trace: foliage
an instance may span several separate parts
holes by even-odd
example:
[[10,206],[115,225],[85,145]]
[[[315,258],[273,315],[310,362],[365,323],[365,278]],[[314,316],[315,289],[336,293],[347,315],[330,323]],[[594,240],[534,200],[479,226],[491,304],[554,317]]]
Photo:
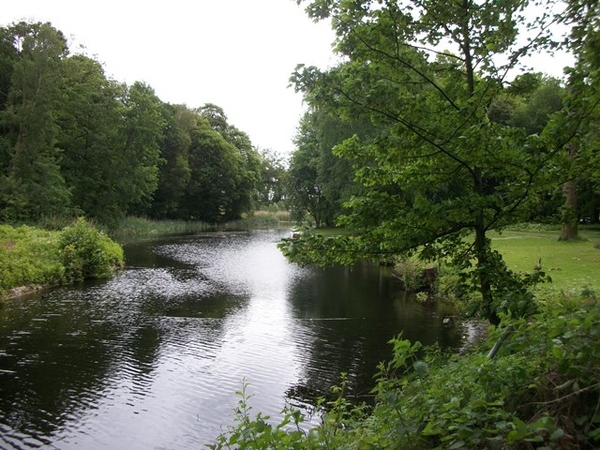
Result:
[[60,66],[67,53],[66,38],[48,23],[30,24],[21,22],[12,26],[8,31],[17,50],[17,57],[13,62],[9,89],[4,110],[0,110],[4,140],[11,162],[0,169],[0,220],[21,220],[25,218],[38,218],[43,214],[69,211],[70,193],[60,172],[59,162],[60,152],[55,143],[57,128],[53,116],[60,99],[61,79]]
[[172,220],[151,220],[146,218],[129,216],[119,221],[118,225],[110,231],[110,236],[122,243],[146,239],[150,239],[162,236],[191,234],[214,230],[214,227],[204,222],[196,221]]
[[273,229],[281,226],[280,219],[277,214],[269,213],[260,213],[246,216],[238,220],[227,222],[223,227],[227,230],[245,230],[268,229]]
[[334,147],[359,130],[373,130],[372,126],[360,120],[344,120],[330,114],[326,111],[314,108],[303,116],[294,141],[296,148],[291,158],[287,185],[288,201],[293,216],[297,223],[302,223],[304,217],[308,214],[317,228],[333,226],[336,218],[341,214],[343,205],[359,187],[353,180],[352,170],[348,161],[335,156],[333,152]]
[[[529,1],[481,1],[473,8],[471,2],[444,4],[435,1],[361,2],[302,0],[310,17],[330,20],[336,35],[335,48],[342,57],[338,65],[325,71],[300,65],[290,79],[312,107],[340,119],[369,120],[377,132],[358,132],[335,147],[335,154],[351,163],[355,180],[364,188],[346,202],[346,210],[337,223],[351,230],[352,237],[320,238],[313,234],[294,242],[284,242],[281,247],[290,259],[303,263],[347,263],[355,259],[410,255],[418,250],[424,260],[443,260],[454,265],[478,296],[481,315],[498,324],[500,298],[512,282],[524,289],[525,284],[504,267],[503,259],[491,250],[487,232],[527,219],[555,184],[558,155],[563,149],[549,143],[548,137],[535,133],[557,106],[556,85],[548,82],[548,91],[529,92],[528,103],[547,106],[533,123],[525,122],[526,110],[517,108],[505,121],[490,117],[490,106],[513,97],[506,85],[507,75],[528,53],[554,45],[550,35],[555,18],[544,12],[530,22],[523,15]],[[517,35],[531,33],[531,39],[521,47]],[[439,50],[442,41],[447,49]]]
[[0,225],[0,297],[12,288],[34,284],[45,285],[53,285],[61,283],[64,278],[65,270],[60,257],[59,244],[59,232],[43,230],[25,226],[16,228],[6,225]]
[[409,292],[417,292],[427,287],[424,277],[424,273],[426,266],[423,262],[413,258],[414,259],[403,259],[395,263],[393,267],[393,273],[402,283],[403,289]]
[[121,247],[83,219],[79,219],[76,223],[60,231],[51,231],[27,226],[13,227],[6,225],[0,225],[0,296],[5,296],[10,289],[35,285],[50,286],[81,280],[85,278],[104,278],[110,276],[114,269],[123,267],[123,251]]
[[[535,448],[592,449],[600,443],[600,418],[597,413],[600,402],[599,368],[600,364],[600,305],[555,304],[530,321],[518,320],[507,323],[505,328],[492,329],[488,339],[462,356],[445,356],[434,348],[423,350],[418,342],[412,343],[399,337],[392,340],[393,356],[389,362],[380,364],[373,392],[378,400],[372,409],[350,404],[341,397],[321,409],[321,424],[311,429],[302,429],[305,417],[295,410],[287,408],[282,412],[283,420],[277,424],[269,423],[267,418],[259,414],[252,418],[246,401],[242,401],[236,415],[236,423],[219,437],[213,448],[248,448],[254,449],[299,448],[372,449],[389,448],[424,449],[512,449]],[[493,358],[487,351],[502,335],[504,342]],[[335,391],[343,392],[343,383]]]
[[111,275],[115,269],[123,268],[124,262],[124,255],[122,247],[113,241],[105,234],[88,223],[84,218],[79,218],[75,224],[64,229],[61,233],[59,241],[59,247],[65,269],[65,278],[67,282],[81,281],[85,279],[105,278]]
[[74,217],[85,215],[106,226],[113,227],[127,215],[145,215],[160,219],[200,220],[218,222],[237,219],[258,207],[260,203],[282,200],[282,167],[273,165],[255,149],[247,135],[228,122],[222,109],[212,103],[193,110],[184,105],[169,105],[159,99],[150,85],[137,81],[129,85],[107,78],[101,62],[82,54],[71,55],[64,35],[50,24],[20,22],[0,30],[0,220],[11,224],[36,223],[43,217],[60,216]]
[[561,22],[569,27],[569,36],[561,45],[574,56],[575,61],[572,67],[566,68],[567,84],[564,102],[565,106],[560,113],[555,115],[553,122],[547,133],[557,148],[562,148],[564,158],[562,162],[566,176],[563,183],[564,205],[562,209],[562,218],[563,228],[560,235],[560,240],[573,240],[578,239],[579,193],[585,185],[589,190],[587,201],[589,203],[589,194],[593,195],[595,206],[592,207],[591,217],[595,223],[599,218],[597,204],[600,191],[596,182],[600,160],[599,156],[600,144],[598,129],[598,119],[600,112],[600,91],[598,87],[600,72],[600,49],[597,30],[600,23],[600,8],[597,2],[585,0],[566,1],[566,8],[560,16]]
[[285,199],[286,195],[284,191],[284,187],[287,181],[287,173],[286,162],[282,155],[270,149],[259,151],[262,163],[261,173],[262,175],[262,181],[259,187],[258,198],[259,207],[268,209],[272,207],[277,208],[277,205]]

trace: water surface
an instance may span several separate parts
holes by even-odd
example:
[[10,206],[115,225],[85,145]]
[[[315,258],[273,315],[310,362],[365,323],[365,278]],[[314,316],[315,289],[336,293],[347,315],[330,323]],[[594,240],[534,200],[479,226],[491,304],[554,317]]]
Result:
[[403,292],[386,268],[361,264],[353,268],[310,269],[289,264],[275,247],[283,232],[236,233],[173,238],[127,246],[127,269],[108,281],[71,286],[12,301],[0,313],[0,449],[197,449],[212,441],[229,422],[239,398],[235,395],[246,379],[253,409],[274,416],[288,403],[304,408],[338,382],[340,372],[348,372],[351,383],[350,395],[368,397],[376,365],[389,357],[388,340],[402,331],[404,337],[427,344],[438,342],[445,347],[459,347],[463,329],[443,322],[447,313],[438,306],[417,303]]

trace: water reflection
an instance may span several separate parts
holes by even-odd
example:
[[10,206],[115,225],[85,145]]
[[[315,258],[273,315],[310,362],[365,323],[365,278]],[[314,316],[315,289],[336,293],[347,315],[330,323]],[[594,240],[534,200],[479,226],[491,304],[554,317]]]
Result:
[[386,269],[367,265],[323,270],[300,268],[287,263],[275,247],[282,234],[266,232],[251,234],[215,234],[138,244],[127,248],[128,269],[110,281],[58,289],[49,294],[11,302],[0,313],[0,448],[89,448],[100,449],[197,448],[215,437],[231,417],[243,379],[249,380],[253,408],[275,416],[287,401],[301,406],[328,392],[329,387],[339,381],[339,372],[349,372],[352,394],[363,395],[369,391],[376,364],[389,356],[388,340],[402,330],[405,337],[427,343],[439,342],[446,346],[459,346],[461,330],[442,322],[445,312],[438,307],[419,304],[402,294]]

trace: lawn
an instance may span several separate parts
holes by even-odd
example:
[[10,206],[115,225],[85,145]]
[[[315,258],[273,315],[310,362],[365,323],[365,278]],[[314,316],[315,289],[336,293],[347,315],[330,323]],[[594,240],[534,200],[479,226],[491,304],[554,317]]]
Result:
[[580,233],[581,240],[569,242],[558,241],[558,230],[543,231],[537,230],[511,230],[500,233],[490,233],[493,248],[501,252],[509,268],[515,271],[530,272],[541,257],[542,270],[553,279],[552,287],[566,291],[579,292],[585,289],[591,289],[600,294],[600,248],[595,247],[600,241],[600,228],[581,228]]

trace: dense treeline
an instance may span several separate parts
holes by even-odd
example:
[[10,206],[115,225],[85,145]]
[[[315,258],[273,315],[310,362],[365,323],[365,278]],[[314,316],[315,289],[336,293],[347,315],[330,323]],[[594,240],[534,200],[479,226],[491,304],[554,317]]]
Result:
[[197,109],[162,102],[148,84],[136,82],[129,86],[106,77],[102,65],[94,59],[81,54],[70,54],[64,35],[50,24],[21,22],[0,29],[0,221],[13,223],[34,222],[45,216],[84,215],[110,226],[128,214],[144,215],[152,218],[191,219],[214,223],[238,218],[243,214],[283,196],[277,182],[284,172],[283,165],[273,152],[259,152],[252,144],[248,135],[229,123],[223,109],[211,103]]

